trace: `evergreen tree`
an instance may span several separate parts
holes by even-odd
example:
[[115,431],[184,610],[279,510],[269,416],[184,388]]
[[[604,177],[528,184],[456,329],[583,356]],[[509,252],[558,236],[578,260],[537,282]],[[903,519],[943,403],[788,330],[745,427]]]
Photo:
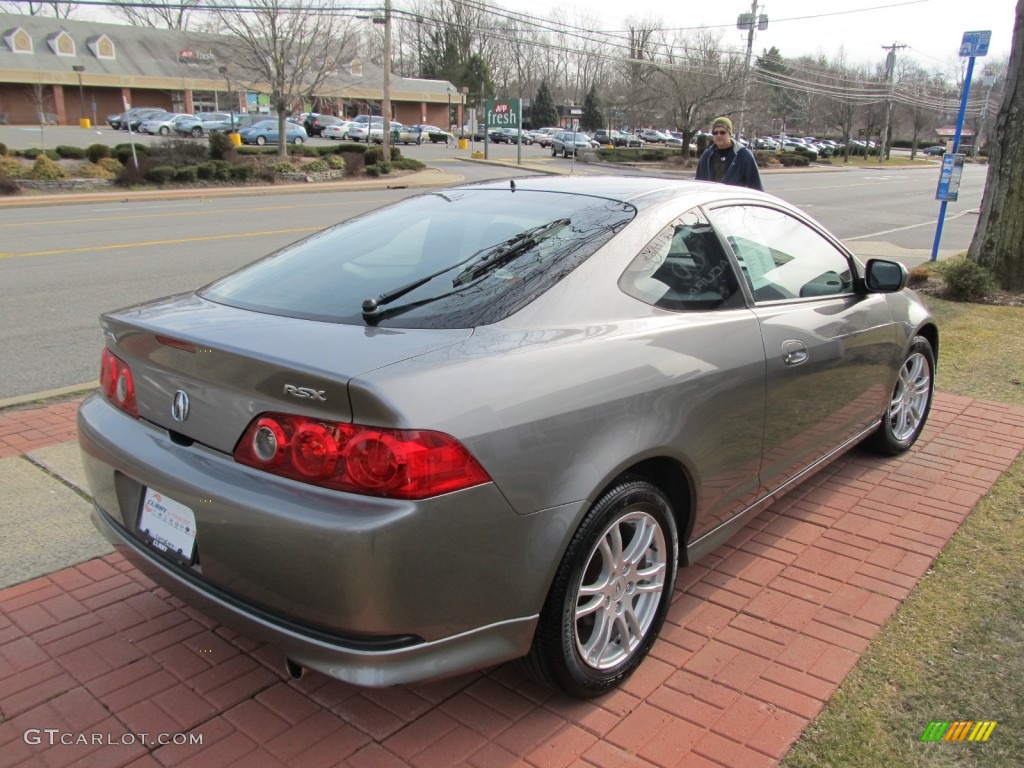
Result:
[[585,98],[584,102],[583,113],[581,118],[580,127],[582,131],[593,131],[607,127],[600,100],[596,92],[596,84],[592,84]]
[[539,87],[533,102],[530,121],[533,128],[552,127],[558,125],[559,115],[553,97],[546,81],[542,81]]

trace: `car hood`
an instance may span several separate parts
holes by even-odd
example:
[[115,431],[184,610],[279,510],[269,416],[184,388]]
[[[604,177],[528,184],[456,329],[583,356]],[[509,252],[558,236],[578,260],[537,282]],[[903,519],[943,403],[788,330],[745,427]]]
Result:
[[[353,377],[454,344],[472,335],[472,330],[383,329],[323,322],[264,314],[213,303],[193,293],[104,314],[101,319],[108,347],[131,368],[140,417],[172,431],[176,435],[229,453],[255,415],[269,411],[281,411],[340,421],[353,420],[347,384]],[[177,392],[182,391],[189,397],[189,416],[178,422],[171,414]]]

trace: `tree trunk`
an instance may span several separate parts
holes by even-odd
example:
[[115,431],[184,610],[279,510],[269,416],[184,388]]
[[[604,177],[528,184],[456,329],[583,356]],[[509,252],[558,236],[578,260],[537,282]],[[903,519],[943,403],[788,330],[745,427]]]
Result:
[[286,114],[284,108],[279,107],[278,112],[279,142],[278,140],[278,156],[283,159],[287,159],[287,142],[286,119]]
[[1003,103],[997,115],[990,145],[988,172],[979,221],[968,253],[969,258],[992,271],[1004,290],[1024,291],[1024,143],[1021,139],[1024,134],[1024,0],[1018,0]]

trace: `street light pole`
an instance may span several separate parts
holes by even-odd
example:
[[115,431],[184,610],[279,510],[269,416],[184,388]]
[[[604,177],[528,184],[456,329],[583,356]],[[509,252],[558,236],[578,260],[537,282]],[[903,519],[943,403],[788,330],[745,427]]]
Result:
[[83,127],[82,123],[86,118],[85,110],[84,93],[82,78],[82,73],[85,69],[84,65],[73,65],[73,71],[77,72],[80,95],[80,126]]

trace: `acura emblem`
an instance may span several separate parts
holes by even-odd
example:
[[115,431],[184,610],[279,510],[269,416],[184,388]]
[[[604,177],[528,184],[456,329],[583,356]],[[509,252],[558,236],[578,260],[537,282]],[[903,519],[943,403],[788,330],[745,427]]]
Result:
[[174,396],[171,412],[173,419],[178,422],[183,422],[188,418],[189,412],[189,399],[187,393],[182,390],[178,390]]

